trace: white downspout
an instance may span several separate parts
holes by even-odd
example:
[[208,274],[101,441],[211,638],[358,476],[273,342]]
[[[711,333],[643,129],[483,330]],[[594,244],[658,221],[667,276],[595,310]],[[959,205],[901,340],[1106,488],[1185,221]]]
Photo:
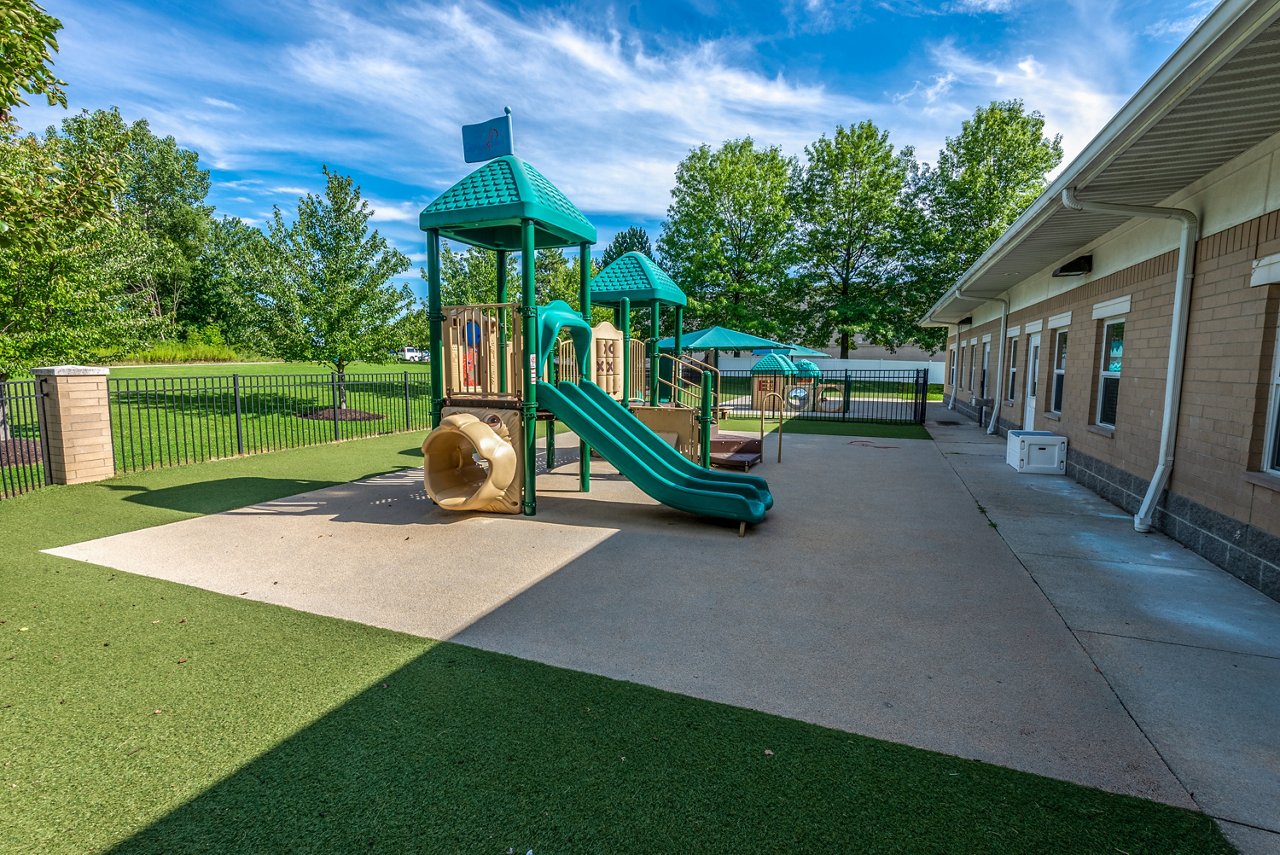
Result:
[[[992,413],[985,434],[992,435],[997,433],[997,421],[1002,408],[1003,396],[1003,357],[1007,335],[1007,323],[1010,305],[1007,299],[997,297],[992,299],[1002,305],[999,339],[997,343],[997,361],[994,390],[997,394],[992,397]],[[992,391],[989,386],[984,392]]]
[[1159,461],[1139,511],[1134,518],[1134,528],[1140,532],[1150,532],[1157,502],[1166,487],[1173,468],[1182,381],[1183,377],[1190,297],[1193,283],[1195,254],[1199,225],[1197,216],[1187,209],[1128,205],[1077,200],[1073,188],[1063,189],[1062,202],[1066,207],[1076,210],[1138,217],[1176,219],[1182,222],[1173,305],[1173,312],[1160,440]]
[[960,342],[959,323],[953,325],[955,333],[956,344],[954,355],[949,355],[949,363],[955,368],[954,378],[949,374],[947,379],[951,380],[952,390],[950,402],[946,408],[954,412],[960,374],[959,364]]

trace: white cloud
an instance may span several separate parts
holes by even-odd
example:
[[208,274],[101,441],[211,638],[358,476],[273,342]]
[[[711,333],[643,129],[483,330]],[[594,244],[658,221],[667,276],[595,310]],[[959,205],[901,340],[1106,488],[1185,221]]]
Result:
[[1216,4],[1217,0],[1198,0],[1188,5],[1184,10],[1187,14],[1175,17],[1161,19],[1145,28],[1145,34],[1154,38],[1161,39],[1167,38],[1181,40],[1190,34],[1204,19],[1212,10]]
[[[1012,36],[1006,46],[977,51],[952,42],[918,43],[907,66],[894,72],[914,84],[883,93],[891,84],[858,67],[855,76],[761,72],[758,44],[735,38],[676,40],[601,22],[585,26],[572,9],[536,12],[478,2],[456,5],[410,0],[389,7],[346,0],[295,0],[269,51],[225,35],[183,28],[159,14],[63,1],[70,7],[59,62],[73,98],[97,91],[89,106],[118,103],[130,118],[147,116],[158,133],[172,134],[216,169],[214,192],[225,211],[261,221],[265,205],[291,210],[300,195],[322,189],[322,162],[362,183],[384,230],[399,246],[420,248],[416,214],[427,201],[464,175],[459,126],[513,108],[518,151],[559,186],[599,225],[602,241],[625,222],[654,223],[665,214],[677,164],[693,146],[746,136],[794,155],[836,125],[871,119],[927,161],[978,105],[1015,97],[1046,114],[1049,133],[1061,132],[1069,155],[1079,150],[1122,102],[1128,86],[1116,78],[1142,28],[1113,20],[1114,0],[1073,0],[1053,10],[1054,29],[1098,21],[1099,35],[1081,48]],[[941,11],[1025,11],[1010,0],[950,0],[927,7],[918,0],[878,0],[903,16],[939,15]],[[814,18],[835,15],[843,25],[863,14],[860,0],[793,0],[790,10]]]
[[1014,0],[956,0],[949,7],[955,11],[973,13],[1001,13],[1009,11],[1014,7]]
[[[935,112],[951,112],[955,128],[977,106],[994,100],[1019,99],[1045,116],[1047,134],[1063,136],[1064,165],[1076,155],[1115,113],[1124,101],[1125,95],[1103,87],[1110,80],[1092,80],[1082,75],[1080,66],[1073,66],[1058,57],[1052,66],[1030,55],[999,61],[981,59],[959,48],[952,41],[945,41],[931,48],[930,55],[937,66],[946,69],[948,100],[934,103]],[[922,90],[921,98],[928,99]]]
[[396,202],[376,201],[372,199],[367,199],[372,210],[371,221],[377,223],[390,223],[411,224],[416,228],[418,221],[418,215],[429,202],[416,202],[412,201]]

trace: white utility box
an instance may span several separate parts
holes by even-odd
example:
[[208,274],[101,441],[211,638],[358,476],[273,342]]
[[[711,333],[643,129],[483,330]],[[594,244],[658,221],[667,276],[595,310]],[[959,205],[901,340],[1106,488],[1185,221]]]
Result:
[[1045,431],[1009,430],[1007,437],[1007,463],[1019,472],[1031,474],[1065,474],[1067,443],[1067,438]]

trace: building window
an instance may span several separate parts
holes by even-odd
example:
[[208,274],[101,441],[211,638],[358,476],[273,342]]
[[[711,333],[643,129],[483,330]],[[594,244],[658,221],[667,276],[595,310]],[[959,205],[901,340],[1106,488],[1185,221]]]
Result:
[[1115,428],[1121,374],[1124,352],[1124,343],[1125,323],[1123,319],[1106,321],[1103,331],[1096,424]]
[[1062,409],[1067,353],[1068,330],[1059,330],[1056,335],[1054,344],[1052,398],[1050,408],[1051,412],[1060,414]]
[[1008,343],[1009,347],[1009,365],[1008,388],[1006,399],[1011,401],[1015,399],[1016,391],[1018,343],[1017,338],[1011,338]]
[[974,381],[976,369],[977,358],[976,349],[976,345],[971,344],[969,348],[969,360],[968,383],[967,387],[970,392],[975,391]]
[[949,351],[949,384],[954,391],[957,378],[957,349],[953,346]]

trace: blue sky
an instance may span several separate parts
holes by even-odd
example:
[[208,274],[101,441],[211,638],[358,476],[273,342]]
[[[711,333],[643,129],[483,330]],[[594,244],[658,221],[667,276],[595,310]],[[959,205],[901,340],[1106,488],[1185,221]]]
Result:
[[[197,151],[214,179],[210,200],[219,211],[261,224],[276,204],[289,214],[301,194],[322,188],[321,164],[353,176],[375,208],[376,226],[418,264],[426,263],[415,214],[470,169],[463,161],[459,126],[513,110],[517,151],[565,191],[599,228],[602,247],[618,229],[641,224],[656,240],[677,164],[691,147],[748,135],[793,154],[836,125],[871,119],[927,162],[977,105],[1015,96],[1046,115],[1049,133],[1061,133],[1069,161],[1211,10],[1212,0],[880,0],[784,0],[768,3],[667,0],[660,2],[445,3],[426,0],[168,0],[45,0],[44,7],[64,22],[55,71],[67,81],[71,109],[118,106],[127,119],[147,118],[153,130]],[[61,111],[35,105],[17,112],[21,125],[34,130],[61,119]]]

